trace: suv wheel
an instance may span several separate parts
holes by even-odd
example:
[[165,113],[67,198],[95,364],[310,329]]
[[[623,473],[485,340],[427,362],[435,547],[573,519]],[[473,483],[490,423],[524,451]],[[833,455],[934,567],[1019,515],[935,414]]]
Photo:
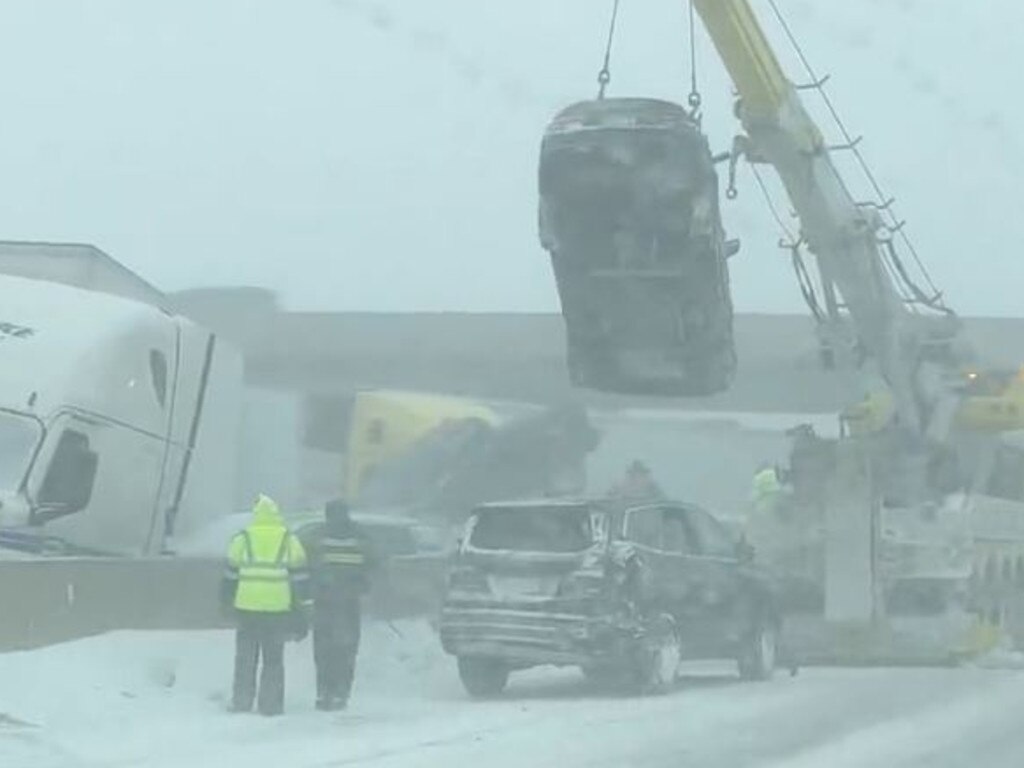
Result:
[[681,647],[674,621],[668,615],[662,615],[653,622],[635,650],[632,673],[634,688],[644,694],[659,694],[667,692],[675,684],[681,657]]
[[510,669],[500,660],[481,657],[461,656],[458,659],[458,669],[460,678],[466,691],[474,698],[492,698],[500,695],[507,685]]
[[774,673],[776,665],[778,652],[778,632],[775,622],[760,620],[744,642],[738,661],[739,674],[744,680],[763,681],[770,679]]

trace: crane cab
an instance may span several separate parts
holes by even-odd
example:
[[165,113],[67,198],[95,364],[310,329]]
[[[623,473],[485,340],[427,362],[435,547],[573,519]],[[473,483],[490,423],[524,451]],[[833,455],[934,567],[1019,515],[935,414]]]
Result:
[[551,257],[567,331],[570,375],[574,385],[611,392],[679,396],[703,396],[722,391],[730,385],[736,366],[727,258],[734,249],[727,242],[720,215],[717,176],[707,139],[682,106],[654,99],[626,98],[581,102],[562,110],[549,125],[542,141],[539,168],[539,238]]

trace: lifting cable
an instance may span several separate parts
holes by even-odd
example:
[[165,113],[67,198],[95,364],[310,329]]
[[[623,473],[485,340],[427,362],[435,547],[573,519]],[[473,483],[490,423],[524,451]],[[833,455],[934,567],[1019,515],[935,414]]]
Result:
[[817,322],[824,323],[826,319],[825,314],[818,299],[814,284],[801,251],[803,240],[795,235],[785,221],[769,190],[765,179],[755,164],[748,162],[749,167],[772,215],[785,237],[780,246],[790,251],[793,268],[796,275],[802,296],[809,309]]
[[941,293],[930,296],[925,294],[908,276],[903,261],[897,252],[894,244],[891,239],[886,239],[881,242],[888,254],[893,267],[907,284],[912,296],[912,301],[930,308],[938,312],[949,315],[955,314],[952,309],[944,304]]
[[610,82],[611,78],[610,66],[612,50],[616,28],[620,0],[613,0],[612,12],[608,31],[607,40],[602,67],[599,71],[597,80],[599,87],[597,99],[600,100],[604,99],[607,86]]
[[768,188],[766,181],[755,164],[748,161],[748,165],[765,199],[767,205],[772,215],[786,239],[787,243],[787,247],[797,242],[799,238],[796,237],[785,221]]
[[695,0],[689,0],[689,35],[690,57],[691,88],[688,98],[688,104],[690,108],[690,117],[699,124],[701,120],[702,97],[699,89],[698,76],[698,65],[696,31],[696,23]]
[[[778,206],[773,198],[763,175],[755,164],[747,158],[747,163],[763,196],[768,208],[784,237],[780,243],[780,247],[791,252],[794,270],[796,274],[804,300],[814,317],[820,322],[824,322],[825,317],[812,280],[801,250],[804,243],[802,236],[797,237],[784,219]],[[886,248],[884,253],[888,258],[881,259],[881,267],[888,273],[890,280],[902,301],[907,304],[924,304],[940,312],[952,314],[950,310],[938,302],[925,296],[907,274],[890,239],[881,241]]]
[[925,294],[910,276],[899,259],[891,240],[886,241],[888,255],[893,262],[892,267],[916,299],[931,308],[946,313],[953,313],[942,301],[942,293],[938,289],[911,239],[893,212],[880,183],[859,148],[858,143],[849,132],[836,107],[824,87],[824,79],[820,79],[775,0],[768,0],[769,5],[815,88],[820,95],[827,109],[840,131],[843,138],[880,202],[878,209],[885,212],[889,220],[887,227],[891,233],[899,235],[932,293],[930,297]]
[[812,280],[801,251],[801,244],[798,242],[791,245],[791,253],[792,263],[803,298],[816,321],[820,324],[824,324],[827,319],[818,300]]

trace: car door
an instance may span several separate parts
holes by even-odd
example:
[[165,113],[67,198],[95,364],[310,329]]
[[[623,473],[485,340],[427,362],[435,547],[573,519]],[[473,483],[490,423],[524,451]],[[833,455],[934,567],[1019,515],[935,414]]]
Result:
[[709,655],[731,654],[732,649],[739,640],[742,629],[742,576],[736,552],[736,545],[726,528],[700,507],[686,505],[679,510],[683,516],[694,538],[697,552],[692,558],[696,570],[700,575],[700,599],[705,623],[702,634],[702,643],[706,648]]
[[707,579],[707,568],[699,556],[698,541],[685,516],[684,510],[671,505],[662,505],[661,510],[665,556],[670,562],[664,569],[665,581],[664,590],[668,593],[673,615],[676,619],[684,645],[684,653],[691,654],[704,643],[700,638],[706,634],[707,611],[703,596]]
[[673,592],[674,564],[664,549],[663,509],[658,505],[642,505],[627,510],[624,518],[623,531],[624,539],[633,545],[640,559],[641,596],[644,611],[671,612],[674,616],[677,597]]

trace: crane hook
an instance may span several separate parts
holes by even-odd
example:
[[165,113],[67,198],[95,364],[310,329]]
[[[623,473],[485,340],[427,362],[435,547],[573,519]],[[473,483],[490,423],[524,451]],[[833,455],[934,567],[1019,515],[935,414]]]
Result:
[[597,80],[599,85],[598,100],[604,100],[606,89],[611,79],[610,66],[612,50],[615,34],[620,0],[613,0],[612,12],[608,32],[607,40],[602,67],[599,72]]
[[739,159],[747,154],[748,146],[748,141],[745,136],[739,135],[734,138],[732,147],[729,155],[728,182],[726,192],[726,196],[728,200],[735,200],[738,196],[738,190],[736,184],[736,179],[737,167]]

